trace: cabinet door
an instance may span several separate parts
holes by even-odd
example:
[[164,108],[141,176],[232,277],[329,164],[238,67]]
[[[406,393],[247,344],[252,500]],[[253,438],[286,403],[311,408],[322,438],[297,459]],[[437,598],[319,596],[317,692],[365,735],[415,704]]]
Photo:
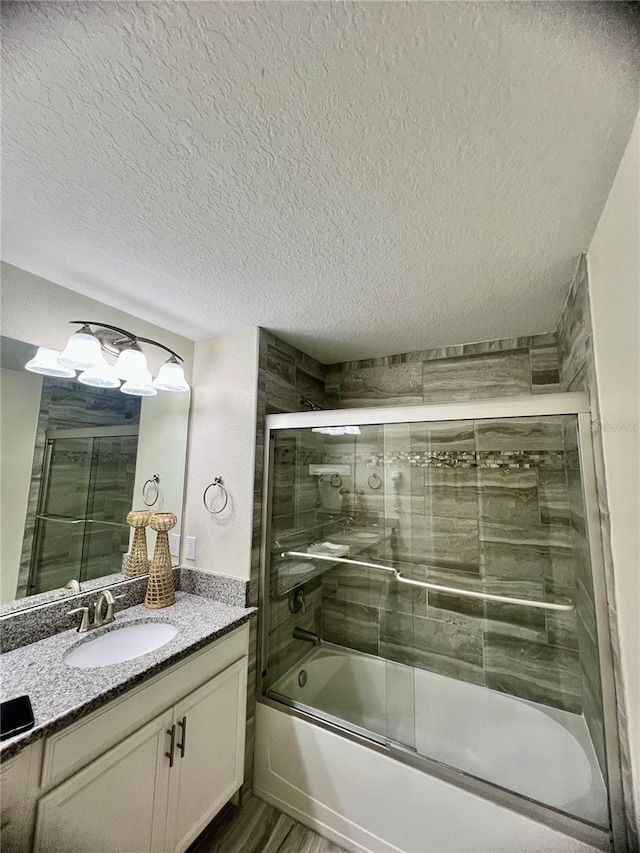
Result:
[[172,727],[172,711],[167,711],[107,752],[101,757],[41,798],[38,805],[34,853],[126,853],[143,853],[163,850],[169,779],[169,759],[164,755],[169,749],[170,738],[166,731]]
[[243,658],[177,704],[174,709],[174,722],[176,726],[176,762],[170,773],[170,784],[166,850],[184,851],[242,784],[244,761],[247,659]]

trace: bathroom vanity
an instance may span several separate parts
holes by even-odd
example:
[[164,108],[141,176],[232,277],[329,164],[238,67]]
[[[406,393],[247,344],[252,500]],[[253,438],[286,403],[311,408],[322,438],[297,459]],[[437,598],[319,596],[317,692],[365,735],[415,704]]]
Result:
[[37,721],[34,730],[2,743],[2,845],[10,853],[33,850],[39,853],[80,853],[89,849],[98,853],[158,851],[184,851],[243,783],[249,625],[251,609],[229,606],[180,592],[176,606],[152,614],[140,606],[123,610],[113,628],[149,622],[172,622],[179,630],[176,637],[159,649],[132,660],[101,667],[79,668],[65,664],[65,656],[92,637],[68,631],[4,654],[4,696],[10,692],[18,663],[22,682],[32,698]]

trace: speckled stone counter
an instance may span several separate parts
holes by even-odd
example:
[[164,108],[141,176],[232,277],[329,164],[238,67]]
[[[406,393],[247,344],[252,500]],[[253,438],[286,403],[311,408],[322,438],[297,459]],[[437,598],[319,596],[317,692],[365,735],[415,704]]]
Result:
[[[29,743],[62,728],[199,649],[247,622],[256,609],[234,606],[178,590],[175,605],[155,611],[138,605],[117,613],[115,622],[103,628],[81,634],[74,630],[65,631],[6,653],[1,656],[2,676],[0,697],[2,701],[24,694],[30,695],[35,717],[35,728],[0,744],[0,760],[5,761]],[[64,664],[65,655],[78,644],[125,625],[148,621],[168,622],[179,628],[178,634],[166,644],[155,650],[126,662],[100,667],[82,669]]]

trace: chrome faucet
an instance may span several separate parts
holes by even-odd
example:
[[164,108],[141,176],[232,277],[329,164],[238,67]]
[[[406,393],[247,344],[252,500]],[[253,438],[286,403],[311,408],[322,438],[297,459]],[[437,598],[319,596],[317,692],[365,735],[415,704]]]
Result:
[[[82,619],[76,631],[83,633],[109,624],[115,620],[114,610],[115,600],[126,597],[123,595],[114,596],[110,590],[106,589],[101,591],[95,603],[87,606],[83,606],[70,610],[67,615],[82,614]],[[103,611],[105,603],[107,605],[105,614],[103,618]]]
[[314,646],[319,646],[321,643],[321,637],[315,632],[296,626],[293,630],[292,636],[295,639],[312,642]]
[[[106,589],[101,592],[95,604],[95,609],[94,622],[95,628],[109,624],[115,620],[114,610],[115,598],[110,590]],[[105,614],[103,618],[103,609],[105,602],[107,606]],[[121,598],[125,596],[117,596],[117,598]]]

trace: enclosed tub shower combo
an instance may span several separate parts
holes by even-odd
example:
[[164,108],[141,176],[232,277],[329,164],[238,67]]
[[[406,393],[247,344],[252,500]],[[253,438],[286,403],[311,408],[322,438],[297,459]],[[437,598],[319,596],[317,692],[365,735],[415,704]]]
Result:
[[[316,806],[338,828],[333,837],[351,842],[352,849],[419,850],[420,818],[396,803],[399,788],[419,793],[421,780],[435,777],[601,849],[625,847],[613,681],[587,399],[583,394],[489,400],[473,403],[268,415],[262,553],[259,709],[268,758],[258,761],[257,786],[268,797],[302,815],[301,788],[317,791],[320,777],[335,791],[331,807]],[[376,808],[371,834],[351,833],[353,814],[341,814],[341,774],[352,772],[355,744],[361,761],[375,754],[376,789],[392,820]],[[283,745],[280,759],[269,747],[269,728],[280,720],[295,743]],[[298,768],[307,781],[289,782],[277,763]],[[371,784],[363,764],[358,787]]]

